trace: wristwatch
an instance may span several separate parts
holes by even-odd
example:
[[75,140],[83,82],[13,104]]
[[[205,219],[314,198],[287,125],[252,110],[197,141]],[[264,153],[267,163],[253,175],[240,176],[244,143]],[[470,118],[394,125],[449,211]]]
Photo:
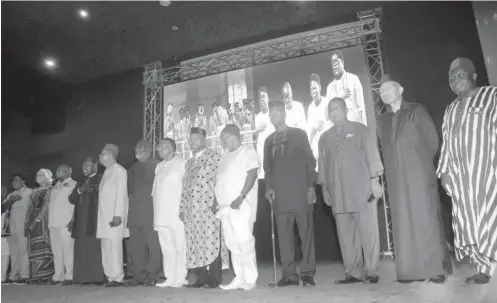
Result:
[[246,195],[242,194],[240,196],[244,201],[246,199]]

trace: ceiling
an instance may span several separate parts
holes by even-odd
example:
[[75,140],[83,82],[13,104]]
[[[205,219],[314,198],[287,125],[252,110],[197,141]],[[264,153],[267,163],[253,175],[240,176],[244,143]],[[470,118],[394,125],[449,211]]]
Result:
[[[276,37],[295,27],[308,25],[318,26],[319,22],[329,23],[333,16],[347,15],[354,16],[356,11],[362,10],[365,6],[372,8],[378,6],[378,2],[314,2],[306,1],[284,2],[180,2],[174,1],[167,7],[160,6],[159,1],[121,2],[108,1],[96,2],[74,2],[70,1],[50,2],[2,2],[2,60],[19,60],[53,79],[70,83],[76,83],[109,74],[130,70],[158,60],[168,61],[174,59],[202,55],[266,39],[268,33],[273,33]],[[47,56],[53,56],[59,61],[59,67],[55,70],[47,70],[43,65],[43,59]],[[90,14],[89,20],[82,20],[76,15],[79,8],[87,9]],[[177,26],[178,30],[172,30],[173,26]]]

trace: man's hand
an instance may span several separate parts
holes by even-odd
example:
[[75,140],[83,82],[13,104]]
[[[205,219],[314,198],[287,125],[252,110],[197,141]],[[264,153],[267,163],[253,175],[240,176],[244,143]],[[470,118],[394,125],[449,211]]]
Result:
[[211,210],[213,214],[216,214],[219,208],[219,205],[216,199],[215,198],[212,207],[211,205]]
[[261,124],[257,127],[256,132],[261,132],[265,130],[266,129],[266,125],[267,124],[263,123]]
[[89,191],[90,187],[90,185],[88,181],[86,182],[80,187],[79,188],[79,192],[82,193]]
[[309,187],[308,189],[306,199],[307,197],[307,203],[310,204],[314,204],[316,202],[316,198],[315,189],[314,187]]
[[238,197],[231,203],[230,207],[233,209],[238,210],[243,202],[243,198],[239,196],[240,197]]
[[183,223],[184,221],[184,214],[185,213],[181,212],[179,214],[179,218]]
[[442,174],[440,180],[441,178],[441,184],[447,193],[450,193],[451,191],[451,183],[450,176],[447,174]]
[[72,233],[72,231],[74,224],[74,220],[72,220],[67,224],[66,229],[67,227],[68,231]]
[[17,202],[18,201],[22,199],[22,196],[18,195],[13,195],[7,200],[11,203]]
[[344,94],[343,98],[346,99],[350,97],[351,96],[351,92],[349,88],[345,88],[344,90]]
[[330,206],[331,208],[332,204],[331,201],[331,197],[326,187],[326,185],[325,187],[323,183],[322,188],[323,198],[326,205]]
[[122,224],[122,220],[120,216],[114,216],[112,221],[110,222],[110,226],[113,227],[117,227],[121,225]]
[[374,178],[372,179],[371,180],[371,192],[377,200],[383,196],[383,187],[380,185],[379,180],[378,178]]
[[273,203],[275,200],[275,191],[272,189],[270,188],[266,190],[265,198],[271,203]]

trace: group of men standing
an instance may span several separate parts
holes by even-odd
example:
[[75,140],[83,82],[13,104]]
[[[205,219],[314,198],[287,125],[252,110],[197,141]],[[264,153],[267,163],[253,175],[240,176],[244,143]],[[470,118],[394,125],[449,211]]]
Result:
[[[466,279],[467,283],[483,284],[488,282],[495,269],[497,254],[497,87],[476,87],[475,67],[469,59],[459,58],[450,63],[449,84],[458,98],[446,109],[443,125],[443,140],[438,168],[433,163],[440,144],[435,125],[424,105],[404,101],[401,83],[387,74],[381,79],[380,94],[389,111],[378,118],[378,135],[383,154],[383,164],[375,136],[364,124],[352,120],[345,97],[333,97],[327,104],[325,114],[319,112],[319,102],[310,110],[329,119],[330,127],[318,134],[317,157],[312,147],[317,129],[311,128],[307,131],[288,125],[288,97],[291,101],[291,87],[283,85],[284,101],[269,102],[266,89],[259,90],[262,114],[255,118],[258,129],[257,149],[262,148],[262,158],[251,145],[242,145],[239,127],[230,123],[221,130],[220,139],[225,151],[222,155],[206,147],[206,130],[192,126],[188,140],[194,155],[186,161],[176,156],[176,143],[171,137],[160,141],[156,149],[163,161],[154,160],[151,142],[139,141],[135,147],[136,162],[127,171],[116,162],[119,150],[114,144],[105,145],[98,160],[106,169],[102,176],[98,175],[96,162],[88,158],[82,166],[86,179],[76,184],[71,178],[71,168],[62,165],[57,172],[59,181],[52,192],[49,224],[55,268],[54,280],[72,283],[74,258],[74,281],[80,283],[100,282],[107,276],[107,286],[121,286],[124,280],[122,239],[129,237],[128,264],[133,278],[126,285],[156,285],[160,287],[201,287],[250,290],[255,287],[258,275],[253,232],[257,209],[257,179],[263,169],[265,196],[274,211],[279,242],[283,277],[276,283],[279,287],[294,285],[313,286],[316,269],[313,217],[316,184],[321,184],[324,202],[331,207],[335,218],[345,269],[345,278],[335,283],[377,283],[379,279],[379,241],[377,201],[384,194],[380,179],[385,171],[388,187],[396,260],[397,281],[406,283],[423,280],[442,284],[451,271],[450,256],[445,242],[436,177],[441,178],[443,187],[452,198],[456,259],[468,257],[478,265],[478,273]],[[296,269],[294,234],[295,222],[301,242],[302,258],[299,274]],[[222,269],[230,266],[228,250],[236,277],[228,285],[222,285]],[[321,94],[319,76],[313,75],[310,80],[311,94],[316,101]],[[25,266],[14,262],[13,275],[27,276]],[[11,205],[23,199],[22,186],[15,186],[18,200],[6,199]],[[166,281],[160,283],[161,252]],[[188,284],[187,277],[188,269],[197,279]],[[15,260],[23,260],[24,254],[18,253]]]
[[[382,148],[385,168],[381,160],[376,138],[364,124],[351,120],[347,103],[342,97],[331,98],[327,106],[327,114],[332,126],[320,135],[318,149],[318,174],[317,183],[321,183],[324,202],[331,207],[337,223],[337,229],[347,277],[336,284],[363,283],[378,283],[379,237],[377,215],[377,201],[384,193],[379,178],[385,172],[388,186],[396,261],[397,281],[404,283],[425,280],[435,283],[443,283],[452,270],[450,256],[444,234],[439,193],[437,186],[437,176],[442,179],[442,184],[453,200],[453,226],[455,234],[456,259],[461,260],[466,256],[478,266],[478,273],[468,278],[467,283],[483,284],[488,282],[495,269],[497,257],[497,156],[497,89],[493,87],[477,88],[475,68],[470,59],[460,58],[453,61],[449,70],[450,87],[458,97],[446,110],[443,127],[443,141],[439,165],[437,171],[433,162],[439,149],[439,138],[432,119],[423,105],[405,101],[402,96],[403,88],[397,80],[388,75],[382,76],[380,92],[383,102],[388,105],[389,111],[378,118],[378,138]],[[274,206],[284,278],[278,282],[278,286],[297,285],[299,281],[295,269],[293,238],[293,223],[297,223],[302,245],[301,279],[304,285],[314,284],[311,279],[315,270],[312,218],[312,211],[314,180],[313,173],[314,157],[304,132],[287,124],[288,108],[284,102],[274,101],[268,103],[268,118],[276,130],[264,140],[263,163],[265,174],[266,197]],[[261,110],[266,113],[267,92],[260,89]],[[315,77],[311,75],[311,92]],[[263,133],[266,128],[262,126],[259,133]],[[288,84],[284,90],[288,94]]]

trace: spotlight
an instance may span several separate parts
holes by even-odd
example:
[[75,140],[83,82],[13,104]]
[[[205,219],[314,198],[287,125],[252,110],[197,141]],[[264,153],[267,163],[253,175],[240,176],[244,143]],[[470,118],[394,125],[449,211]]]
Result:
[[83,9],[79,9],[78,14],[82,19],[85,19],[89,18],[89,12],[87,10]]
[[161,6],[166,7],[168,7],[171,3],[171,1],[159,1]]
[[46,58],[44,61],[45,66],[50,69],[53,69],[57,67],[57,63],[55,59],[51,58]]

